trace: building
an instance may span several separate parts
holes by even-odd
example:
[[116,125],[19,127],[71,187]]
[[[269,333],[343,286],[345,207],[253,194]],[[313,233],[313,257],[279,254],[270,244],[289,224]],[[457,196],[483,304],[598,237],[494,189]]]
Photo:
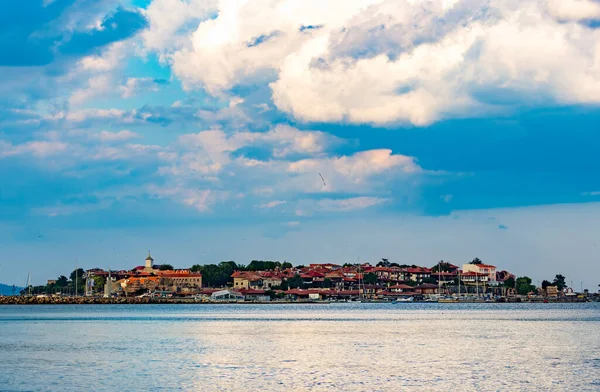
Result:
[[496,267],[492,265],[482,264],[463,264],[463,272],[473,272],[479,274],[486,274],[488,277],[487,281],[491,284],[495,284],[497,280],[496,279]]
[[551,297],[557,297],[558,295],[558,290],[557,286],[547,286],[545,290],[545,292],[546,296]]
[[432,274],[431,269],[423,267],[409,267],[411,268],[406,268],[405,273],[405,279],[409,279],[413,281],[418,283],[422,283],[424,279],[430,279]]
[[231,276],[233,279],[233,285],[234,289],[241,289],[254,288],[259,289],[263,287],[263,278],[255,272],[249,271],[235,271]]
[[244,299],[244,295],[238,292],[230,290],[221,290],[219,291],[213,292],[211,295],[211,300],[214,301],[221,301],[225,302],[238,301],[243,301]]
[[148,255],[148,256],[145,261],[144,273],[145,272],[150,273],[154,271],[154,267],[153,262],[154,261],[149,252]]
[[190,272],[189,270],[172,270],[170,271],[159,271],[159,286],[164,290],[168,290],[181,293],[197,293],[202,287],[202,274]]

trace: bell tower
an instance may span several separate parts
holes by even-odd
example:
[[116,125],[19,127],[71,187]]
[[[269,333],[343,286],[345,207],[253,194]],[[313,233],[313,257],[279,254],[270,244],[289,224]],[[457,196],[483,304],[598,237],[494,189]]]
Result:
[[148,256],[145,261],[145,270],[148,271],[152,271],[153,269],[153,259],[150,254],[150,252],[149,250]]

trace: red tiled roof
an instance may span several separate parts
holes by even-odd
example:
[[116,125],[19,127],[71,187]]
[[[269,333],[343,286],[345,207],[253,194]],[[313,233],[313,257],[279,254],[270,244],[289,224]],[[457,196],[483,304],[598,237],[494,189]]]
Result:
[[412,289],[413,287],[408,285],[402,284],[399,284],[391,286],[390,285],[389,289],[407,289]]
[[481,268],[496,268],[496,267],[492,265],[482,264],[474,264]]
[[198,278],[202,277],[202,274],[198,273],[176,273],[169,272],[165,273],[161,273],[160,275],[161,277],[172,278]]

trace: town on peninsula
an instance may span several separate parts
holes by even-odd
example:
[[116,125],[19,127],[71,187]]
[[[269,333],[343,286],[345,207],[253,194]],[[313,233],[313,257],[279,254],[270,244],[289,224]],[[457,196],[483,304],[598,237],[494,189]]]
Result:
[[567,301],[574,302],[599,301],[599,295],[585,290],[575,291],[560,274],[536,287],[528,276],[520,277],[475,258],[461,267],[442,260],[430,267],[394,263],[385,258],[375,263],[362,263],[293,265],[288,262],[253,260],[247,265],[239,265],[232,261],[224,261],[218,264],[198,265],[178,270],[167,264],[156,264],[149,251],[143,264],[128,270],[106,270],[99,268],[87,269],[77,268],[67,277],[62,275],[41,286],[29,286],[11,296],[0,296],[0,304],[167,303],[319,303],[359,301],[364,302],[550,302]]

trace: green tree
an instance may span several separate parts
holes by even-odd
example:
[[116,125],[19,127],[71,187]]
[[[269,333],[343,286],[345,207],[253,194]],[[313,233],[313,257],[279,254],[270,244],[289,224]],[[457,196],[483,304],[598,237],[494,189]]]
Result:
[[223,261],[217,265],[213,264],[201,265],[196,264],[191,267],[191,272],[200,272],[203,276],[203,285],[209,287],[222,287],[227,285],[231,280],[231,275],[238,269],[238,265],[232,261]]
[[481,260],[477,257],[476,257],[469,263],[472,264],[483,264],[482,260]]
[[330,278],[324,278],[322,287],[325,288],[330,288],[332,287],[332,283]]
[[61,288],[66,287],[69,283],[68,278],[62,275],[58,277],[55,285],[59,288]]
[[74,282],[76,279],[81,281],[82,280],[85,273],[85,271],[81,268],[79,268],[75,270],[70,274],[70,280]]
[[515,288],[516,283],[514,278],[510,277],[504,281],[504,286],[507,287],[511,288]]
[[563,275],[559,274],[557,274],[553,282],[553,285],[557,286],[558,291],[559,290],[563,290],[566,286],[566,279]]
[[282,269],[286,269],[293,268],[293,267],[292,263],[288,262],[283,262],[281,266]]
[[169,264],[161,264],[159,268],[160,271],[167,271],[174,270],[173,266]]
[[380,262],[378,262],[376,266],[381,267],[389,267],[390,265],[389,259],[385,258],[382,258]]
[[535,286],[531,284],[532,282],[531,278],[525,276],[523,277],[519,277],[516,281],[516,285],[517,293],[521,295],[525,295],[530,292],[535,291]]
[[304,283],[302,278],[301,278],[299,274],[296,274],[296,275],[288,280],[287,283],[290,289],[295,289],[303,286]]
[[278,261],[270,261],[256,260],[252,260],[248,266],[246,267],[250,271],[256,271],[273,270],[276,268],[280,268],[282,264]]
[[552,283],[547,280],[543,280],[541,284],[541,287],[545,290],[548,286],[552,286]]
[[103,291],[104,286],[106,282],[106,280],[104,277],[100,276],[95,276],[93,277],[94,283],[94,290],[97,291]]
[[450,263],[442,260],[433,267],[432,268],[432,272],[436,272],[436,273],[440,271],[443,272],[449,272],[450,268]]
[[377,277],[374,273],[370,272],[363,276],[363,280],[365,284],[373,284],[377,283]]

